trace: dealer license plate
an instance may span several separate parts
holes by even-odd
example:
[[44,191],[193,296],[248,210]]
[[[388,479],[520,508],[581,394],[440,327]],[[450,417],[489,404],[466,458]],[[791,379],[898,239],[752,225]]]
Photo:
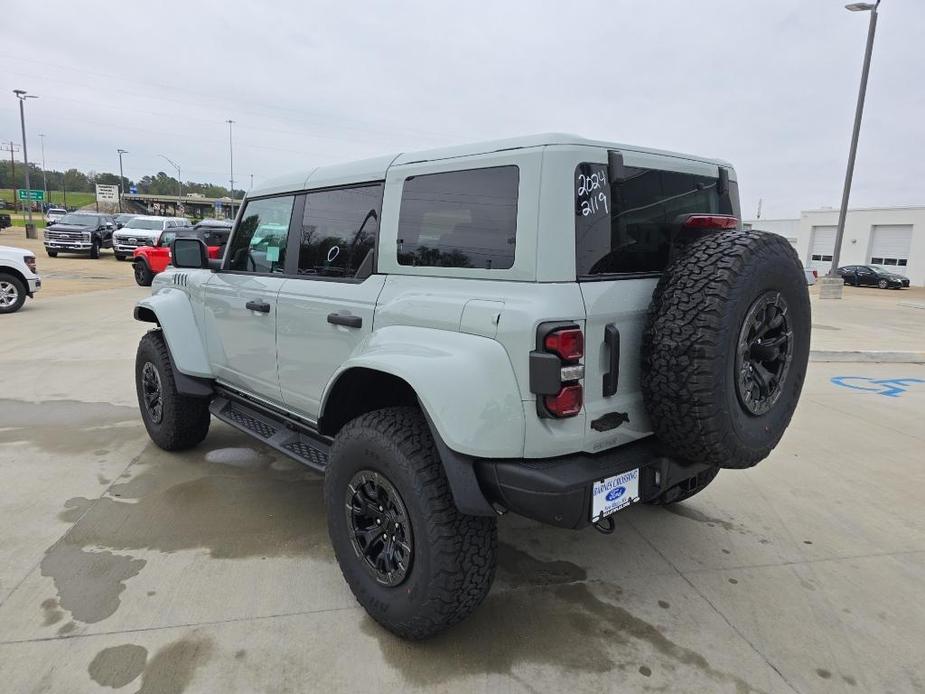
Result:
[[635,502],[639,501],[639,468],[595,482],[592,491],[592,506],[591,521],[595,522],[630,505]]

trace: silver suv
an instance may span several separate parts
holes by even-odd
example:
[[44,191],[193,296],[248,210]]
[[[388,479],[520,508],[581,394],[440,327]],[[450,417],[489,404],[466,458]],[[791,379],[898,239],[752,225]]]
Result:
[[810,323],[808,293],[799,260],[785,237],[741,229],[735,170],[726,162],[553,134],[386,157],[307,171],[247,195],[222,259],[211,261],[201,240],[177,238],[173,246],[173,267],[155,277],[152,295],[137,304],[135,318],[158,325],[143,338],[137,352],[136,381],[141,414],[152,440],[167,451],[191,448],[205,439],[213,416],[324,474],[328,532],[344,576],[362,606],[386,628],[406,638],[425,638],[463,619],[483,601],[495,574],[496,518],[509,511],[561,527],[614,530],[615,513],[636,502],[670,504],[699,493],[722,468],[748,468],[766,457],[781,438],[797,403],[806,370]]

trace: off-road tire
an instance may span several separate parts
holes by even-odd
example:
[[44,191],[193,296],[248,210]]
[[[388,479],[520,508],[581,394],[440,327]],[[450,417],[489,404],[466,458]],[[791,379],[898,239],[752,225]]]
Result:
[[14,291],[16,295],[12,302],[6,306],[0,305],[0,314],[9,314],[18,311],[24,304],[27,294],[27,288],[23,282],[16,276],[6,273],[0,273],[0,284],[6,285]]
[[694,496],[705,489],[716,477],[719,471],[719,467],[714,466],[702,471],[696,475],[673,486],[663,492],[658,496],[645,502],[652,505],[664,505],[681,502]]
[[[383,409],[364,414],[348,423],[338,434],[331,449],[324,485],[324,494],[330,539],[343,574],[358,601],[375,621],[400,637],[416,640],[432,636],[463,620],[480,605],[488,593],[495,574],[497,542],[496,519],[464,515],[455,506],[445,473],[426,422],[418,409],[409,407]],[[412,532],[413,548],[409,569],[402,582],[390,587],[378,582],[354,548],[346,510],[346,497],[351,479],[360,471],[371,471],[383,476],[397,491],[406,509]]]
[[[168,347],[160,330],[152,330],[142,337],[136,355],[135,375],[136,379],[136,391],[143,421],[150,438],[161,448],[168,451],[178,451],[191,448],[199,444],[207,435],[210,423],[209,401],[205,398],[199,398],[182,395],[177,391]],[[151,364],[157,372],[161,390],[162,413],[160,421],[155,421],[145,402],[143,390],[143,372],[146,364]]]
[[50,250],[46,248],[46,252],[48,256],[54,258],[58,256],[58,251],[54,250]]
[[99,259],[100,255],[100,247],[98,242],[94,241],[91,246],[89,253],[89,259]]
[[[645,405],[655,433],[678,458],[725,468],[747,468],[763,460],[778,443],[794,412],[806,374],[810,335],[810,303],[804,275],[798,256],[784,236],[758,231],[727,231],[701,237],[682,247],[663,275],[654,292],[643,337],[641,382]],[[756,416],[745,408],[737,384],[736,359],[742,325],[755,304],[770,293],[779,294],[786,303],[791,336],[790,360],[769,410]]]
[[140,286],[146,287],[151,286],[154,276],[146,262],[142,260],[136,260],[133,264],[133,272],[136,283]]

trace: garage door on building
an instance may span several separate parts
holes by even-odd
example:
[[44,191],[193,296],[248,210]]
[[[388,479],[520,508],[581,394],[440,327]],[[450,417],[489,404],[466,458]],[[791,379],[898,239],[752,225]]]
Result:
[[870,263],[887,267],[897,273],[906,274],[907,270],[911,246],[913,225],[874,225],[872,229],[870,253]]
[[836,226],[813,226],[812,230],[810,246],[810,260],[808,267],[817,270],[820,275],[825,274],[831,266],[835,240],[836,230]]

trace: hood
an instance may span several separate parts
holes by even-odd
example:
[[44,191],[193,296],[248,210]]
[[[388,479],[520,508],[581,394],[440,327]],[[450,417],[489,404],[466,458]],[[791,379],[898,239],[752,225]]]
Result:
[[132,228],[124,227],[115,231],[115,235],[119,238],[133,238],[156,239],[162,232],[159,230],[135,229]]
[[91,223],[83,224],[67,224],[57,223],[51,228],[56,232],[65,232],[70,231],[77,232],[81,232],[93,229],[96,229],[96,225]]
[[23,256],[35,256],[35,253],[26,249],[16,247],[4,246],[0,246],[0,255],[14,255],[22,257]]

